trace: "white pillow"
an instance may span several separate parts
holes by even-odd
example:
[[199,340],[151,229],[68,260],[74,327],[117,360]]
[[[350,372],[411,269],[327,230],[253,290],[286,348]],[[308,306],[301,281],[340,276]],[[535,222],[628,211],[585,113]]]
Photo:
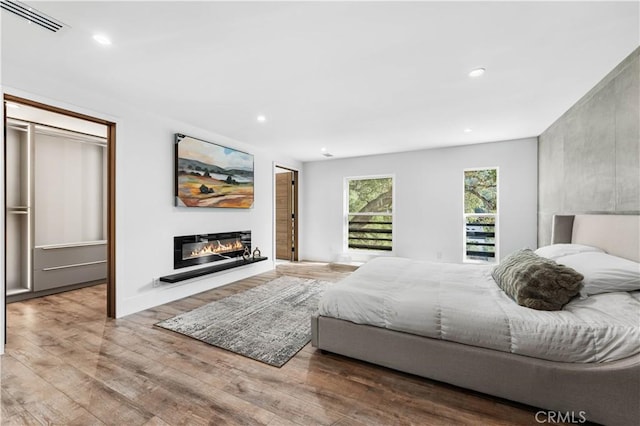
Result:
[[560,257],[582,253],[591,252],[596,252],[605,253],[602,249],[595,247],[585,245],[577,244],[556,244],[538,248],[535,252],[539,256],[554,260]]
[[582,294],[591,295],[610,292],[640,290],[640,263],[614,256],[601,252],[586,252],[565,256],[556,259],[557,263],[567,266],[579,272],[584,276]]

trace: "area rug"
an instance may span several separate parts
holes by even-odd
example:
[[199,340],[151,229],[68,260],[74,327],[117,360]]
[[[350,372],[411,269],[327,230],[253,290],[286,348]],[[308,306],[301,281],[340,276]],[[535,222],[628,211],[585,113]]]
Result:
[[281,367],[309,342],[311,337],[310,317],[317,309],[320,294],[332,283],[289,276],[283,276],[246,291],[230,296],[160,322],[155,325],[277,367]]

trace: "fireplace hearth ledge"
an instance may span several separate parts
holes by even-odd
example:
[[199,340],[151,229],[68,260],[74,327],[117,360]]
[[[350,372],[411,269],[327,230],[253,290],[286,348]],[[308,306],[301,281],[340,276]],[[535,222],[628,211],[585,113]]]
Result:
[[241,258],[232,262],[227,262],[222,264],[218,264],[185,272],[164,276],[160,277],[159,281],[167,283],[175,283],[198,277],[199,277],[234,268],[252,264],[269,259],[266,257],[259,257],[255,258],[246,259]]

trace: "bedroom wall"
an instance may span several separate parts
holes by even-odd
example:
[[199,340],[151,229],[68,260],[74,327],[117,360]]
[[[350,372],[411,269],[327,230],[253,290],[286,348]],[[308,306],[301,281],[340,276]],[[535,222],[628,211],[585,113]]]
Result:
[[538,242],[541,247],[550,243],[552,216],[557,213],[640,213],[640,47],[632,53],[562,116],[539,136],[539,169]]
[[[502,257],[520,248],[536,246],[537,164],[537,138],[519,140],[364,157],[308,162],[304,166],[301,258],[318,261],[337,261],[343,254],[343,183],[345,177],[384,174],[394,174],[396,191],[395,206],[395,255],[445,262],[461,262],[463,247],[463,172],[464,168],[488,167],[499,166],[500,253]],[[366,257],[351,255],[352,260],[366,260]]]
[[[181,298],[273,269],[272,239],[273,233],[273,161],[300,169],[302,164],[283,155],[260,149],[215,133],[210,129],[203,129],[166,117],[152,115],[128,105],[127,99],[114,100],[74,88],[72,83],[47,81],[46,76],[30,79],[28,73],[11,73],[11,80],[5,71],[5,83],[1,91],[7,93],[116,122],[116,189],[116,312],[118,317]],[[242,150],[254,154],[255,164],[255,202],[253,209],[190,209],[173,207],[174,136],[175,131]],[[270,260],[177,284],[156,285],[157,277],[173,273],[173,236],[189,234],[239,230],[252,229],[253,241]]]

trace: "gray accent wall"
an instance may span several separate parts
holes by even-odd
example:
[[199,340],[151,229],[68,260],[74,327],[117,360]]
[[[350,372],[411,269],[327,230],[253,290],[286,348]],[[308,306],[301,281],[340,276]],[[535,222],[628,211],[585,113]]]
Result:
[[550,245],[552,218],[554,214],[595,213],[640,213],[640,47],[633,52],[561,117],[539,136],[538,151],[538,246]]

